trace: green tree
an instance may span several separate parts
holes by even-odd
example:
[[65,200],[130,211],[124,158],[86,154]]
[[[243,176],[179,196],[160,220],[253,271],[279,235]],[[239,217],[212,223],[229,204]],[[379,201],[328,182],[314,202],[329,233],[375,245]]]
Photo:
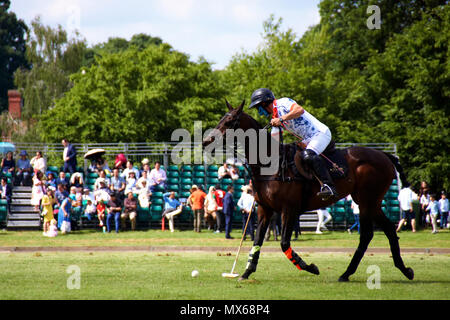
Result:
[[188,56],[174,50],[167,43],[159,46],[149,46],[143,50],[133,47],[118,53],[105,53],[84,75],[80,72],[73,75],[72,79],[75,85],[65,96],[58,100],[54,108],[46,112],[42,117],[40,123],[41,136],[46,141],[59,141],[63,134],[72,141],[85,142],[169,141],[173,130],[180,127],[191,128],[193,120],[207,120],[219,116],[215,110],[221,95],[216,78],[209,64],[203,61],[196,63],[190,62]]
[[25,36],[28,29],[23,20],[17,18],[14,12],[8,12],[10,5],[10,0],[0,1],[0,114],[3,110],[7,109],[8,103],[7,91],[14,88],[13,73],[20,67],[28,68],[28,64],[25,55]]
[[28,36],[26,54],[28,60],[32,66],[30,70],[20,68],[15,73],[15,83],[22,93],[24,101],[23,115],[24,119],[30,119],[38,116],[54,105],[56,99],[61,97],[72,86],[69,76],[80,68],[84,54],[86,46],[85,40],[74,38],[69,39],[65,30],[60,26],[55,29],[42,25],[39,16],[32,21],[32,31]]

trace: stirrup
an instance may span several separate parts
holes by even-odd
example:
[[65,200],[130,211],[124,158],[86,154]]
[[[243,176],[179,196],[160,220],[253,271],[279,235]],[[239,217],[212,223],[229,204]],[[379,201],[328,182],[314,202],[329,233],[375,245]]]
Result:
[[337,196],[331,187],[326,184],[323,184],[323,185],[321,188],[320,192],[317,193],[318,196],[322,197],[322,200],[326,200],[330,198],[336,198]]

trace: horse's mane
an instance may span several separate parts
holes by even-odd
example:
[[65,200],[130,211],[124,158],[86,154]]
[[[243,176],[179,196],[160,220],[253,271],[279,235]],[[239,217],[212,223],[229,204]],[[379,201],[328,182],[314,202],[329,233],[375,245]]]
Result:
[[244,112],[242,112],[242,114],[248,117],[252,124],[251,123],[252,127],[253,127],[257,130],[261,129],[263,128],[259,123],[258,121],[253,118],[253,117],[248,114]]

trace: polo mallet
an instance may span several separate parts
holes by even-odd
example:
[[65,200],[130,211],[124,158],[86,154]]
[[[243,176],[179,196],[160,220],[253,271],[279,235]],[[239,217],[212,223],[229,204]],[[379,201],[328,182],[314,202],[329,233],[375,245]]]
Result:
[[229,278],[235,278],[239,276],[239,274],[234,272],[235,267],[241,250],[244,238],[246,234],[246,230],[252,214],[254,206],[256,202],[255,199],[252,204],[251,210],[248,216],[244,230],[240,243],[232,268],[230,273],[222,273],[222,277]]

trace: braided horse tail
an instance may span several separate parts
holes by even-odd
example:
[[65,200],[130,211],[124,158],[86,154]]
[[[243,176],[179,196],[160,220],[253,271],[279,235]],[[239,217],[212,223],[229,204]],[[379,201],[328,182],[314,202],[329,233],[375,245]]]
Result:
[[399,158],[391,154],[386,153],[384,152],[385,155],[390,159],[398,173],[399,173],[400,179],[402,183],[402,186],[405,187],[410,185],[408,181],[407,180],[406,174],[405,174],[402,166],[401,166]]

